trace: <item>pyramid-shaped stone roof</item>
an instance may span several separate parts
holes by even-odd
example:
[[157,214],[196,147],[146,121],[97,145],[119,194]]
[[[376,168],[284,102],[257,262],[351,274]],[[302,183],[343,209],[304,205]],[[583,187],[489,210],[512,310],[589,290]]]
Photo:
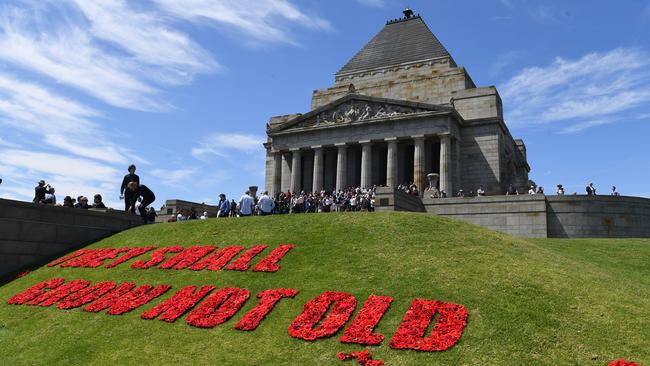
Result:
[[439,57],[450,56],[448,52],[431,31],[419,15],[412,17],[391,21],[344,66],[337,74],[346,74],[365,70],[430,59]]

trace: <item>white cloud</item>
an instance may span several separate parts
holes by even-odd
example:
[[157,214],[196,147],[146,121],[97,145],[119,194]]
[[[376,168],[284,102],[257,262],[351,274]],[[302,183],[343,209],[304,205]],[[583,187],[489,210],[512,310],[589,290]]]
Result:
[[[146,111],[168,109],[169,105],[160,98],[160,84],[180,84],[190,81],[195,74],[211,72],[217,65],[210,55],[181,32],[166,27],[159,19],[164,19],[158,14],[134,10],[121,0],[98,2],[79,1],[75,4],[52,2],[52,6],[34,7],[31,11],[7,7],[1,8],[0,19],[0,59],[27,70],[47,76],[60,83],[75,87],[109,104],[120,107]],[[72,16],[76,11],[82,16]]]
[[504,104],[508,108],[507,115],[509,122],[514,128],[533,125],[554,124],[562,123],[564,133],[581,131],[587,128],[631,118],[650,101],[650,58],[645,52],[635,49],[618,48],[605,53],[591,53],[575,60],[567,60],[559,58],[546,67],[532,67],[524,69],[512,78],[501,88]]
[[320,30],[328,30],[332,28],[328,21],[313,15],[307,15],[289,1],[285,0],[187,0],[183,1],[169,0],[153,0],[163,9],[175,17],[194,22],[202,22],[207,24],[224,25],[246,35],[254,40],[263,41],[272,41],[293,43],[289,30],[290,26],[295,24],[303,27]]
[[[38,136],[46,144],[83,157],[95,159],[113,163],[124,163],[128,160],[126,156],[131,154],[128,150],[110,142],[105,131],[92,119],[101,118],[101,114],[93,109],[74,101],[57,95],[37,84],[23,82],[9,75],[0,73],[0,123]],[[15,147],[16,143],[8,142],[14,145],[9,147]]]
[[229,133],[215,133],[201,140],[197,147],[192,148],[191,152],[193,156],[199,159],[204,159],[211,155],[222,157],[229,157],[233,152],[246,153],[250,153],[248,154],[263,152],[263,148],[262,144],[266,141],[264,137],[243,134]]
[[194,184],[198,181],[194,178],[201,170],[197,167],[188,167],[190,168],[168,169],[155,169],[150,172],[152,176],[159,178],[161,183],[173,186],[182,186],[186,187]]

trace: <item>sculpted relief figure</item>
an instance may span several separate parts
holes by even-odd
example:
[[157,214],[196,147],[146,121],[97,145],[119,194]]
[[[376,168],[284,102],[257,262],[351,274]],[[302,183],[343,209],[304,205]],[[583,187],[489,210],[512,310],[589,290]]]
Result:
[[363,111],[360,117],[359,116],[359,120],[363,120],[371,118],[371,117],[373,110],[370,104],[366,104],[364,108],[363,106]]
[[347,110],[343,113],[344,118],[344,122],[350,122],[356,120],[358,113],[358,109],[352,104],[347,105]]

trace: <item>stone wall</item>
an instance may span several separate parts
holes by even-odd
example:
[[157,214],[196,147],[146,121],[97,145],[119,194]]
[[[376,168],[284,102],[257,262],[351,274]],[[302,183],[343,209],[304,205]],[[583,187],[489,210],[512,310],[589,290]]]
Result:
[[495,196],[441,199],[424,198],[423,202],[427,212],[468,222],[516,236],[542,238],[547,236],[547,223],[546,200],[543,195],[518,195],[516,196]]
[[59,256],[69,251],[126,229],[140,225],[141,221],[139,216],[116,211],[112,212],[101,212],[35,204],[27,202],[0,199],[0,281],[5,279],[22,270],[44,264],[52,258]]
[[[461,180],[462,184],[461,188],[466,192],[470,190],[475,190],[482,184],[487,193],[492,195],[503,193],[502,188],[500,164],[500,129],[498,123],[473,126],[467,126],[461,130]],[[458,192],[445,192],[449,195],[453,195]]]
[[378,187],[376,190],[375,205],[376,211],[399,211],[420,212],[424,212],[425,209],[420,198],[416,196],[412,196],[400,190],[396,190],[386,187]]
[[548,225],[548,236],[562,238],[600,238],[623,237],[650,237],[650,199],[636,197],[588,196],[547,196]]
[[650,237],[650,199],[637,197],[585,196],[563,196],[518,195],[514,196],[493,196],[465,198],[433,199],[425,196],[422,201],[427,212],[461,220],[513,235],[526,237],[585,238]]
[[348,91],[349,85],[353,84],[358,94],[394,99],[406,100],[434,104],[449,104],[452,92],[476,87],[464,68],[455,66],[449,57],[440,58],[417,62],[389,66],[345,75],[337,74],[334,87],[314,91],[312,98],[312,110],[343,97]]

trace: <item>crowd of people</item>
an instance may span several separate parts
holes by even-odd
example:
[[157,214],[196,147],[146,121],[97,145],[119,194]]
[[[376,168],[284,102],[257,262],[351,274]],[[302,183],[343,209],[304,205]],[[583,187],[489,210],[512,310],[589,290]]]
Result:
[[[478,197],[485,196],[486,192],[483,185],[479,185],[476,191],[471,190],[468,192],[464,192],[463,189],[458,190],[456,197]],[[540,186],[530,185],[527,194],[532,195],[538,194],[545,195],[544,187]],[[591,181],[585,188],[586,194],[589,196],[596,196],[596,188]],[[520,195],[519,190],[511,183],[506,190],[505,195]],[[555,193],[560,196],[565,195],[565,189],[562,184],[558,184]],[[610,196],[620,196],[620,194],[617,190],[616,186],[612,186]],[[432,198],[446,197],[445,192],[437,193],[436,189],[436,196],[433,192],[431,195]],[[572,195],[577,195],[577,192],[573,192]],[[428,187],[425,194],[429,189]]]
[[[257,215],[263,216],[277,214],[338,212],[349,212],[360,211],[371,212],[375,211],[376,185],[371,188],[352,187],[335,191],[322,190],[318,192],[299,192],[289,191],[270,196],[267,190],[259,197],[252,196],[249,190],[236,202],[233,198],[229,201],[223,193],[219,196],[217,217],[241,217]],[[120,189],[120,199],[124,200],[124,211],[134,213],[138,212],[145,223],[154,223],[157,215],[154,207],[149,207],[155,200],[155,194],[145,185],[140,183],[140,178],[135,172],[137,168],[133,164],[128,167],[128,173],[124,176]],[[75,199],[70,196],[65,197],[61,206],[80,209],[112,210],[103,203],[101,194],[94,194],[92,205],[86,196],[79,196]],[[53,205],[57,205],[54,187],[41,180],[35,188],[34,203]],[[208,211],[199,216],[194,209],[189,210],[180,210],[174,217],[174,221],[181,221],[208,218]],[[480,184],[477,189],[466,191],[459,189],[454,197],[481,197],[486,195],[486,189]],[[417,185],[410,181],[409,183],[397,185],[396,189],[414,196],[420,195]],[[447,193],[434,187],[426,187],[423,194],[432,198],[447,198]],[[527,194],[545,194],[543,186],[530,185]],[[511,183],[506,190],[505,195],[520,195],[519,190]],[[590,182],[585,189],[587,195],[596,196],[596,187]],[[557,184],[556,195],[565,195],[565,190],[562,184]],[[611,196],[619,196],[616,186],[611,187]]]
[[268,191],[264,191],[260,197],[253,197],[250,191],[246,191],[240,198],[238,203],[234,200],[228,201],[225,194],[220,194],[218,217],[231,217],[235,216],[242,217],[259,215],[263,216],[277,214],[315,213],[332,212],[350,212],[355,211],[374,212],[375,206],[376,186],[366,190],[359,187],[350,187],[344,190],[312,192],[296,192],[290,191],[278,193],[277,195],[270,195]]
[[68,196],[64,197],[62,204],[58,204],[55,192],[55,188],[48,184],[44,180],[40,180],[35,188],[35,195],[33,201],[35,203],[50,205],[59,205],[65,207],[81,209],[99,209],[106,210],[107,208],[103,202],[103,197],[99,194],[95,194],[93,197],[93,203],[89,205],[89,199],[82,195],[75,198]]
[[[155,221],[156,213],[154,207],[147,207],[155,201],[155,194],[146,186],[140,183],[139,175],[135,174],[136,168],[132,163],[128,168],[128,173],[124,176],[120,190],[120,199],[124,199],[125,211],[133,213],[137,210],[142,218],[143,222],[150,223]],[[104,204],[101,194],[94,194],[92,204],[89,203],[89,199],[85,196],[81,195],[76,198],[69,196],[64,197],[62,204],[58,204],[55,194],[55,188],[48,184],[44,180],[40,180],[35,188],[34,203],[50,205],[59,205],[65,207],[81,209],[108,210],[113,210]]]

